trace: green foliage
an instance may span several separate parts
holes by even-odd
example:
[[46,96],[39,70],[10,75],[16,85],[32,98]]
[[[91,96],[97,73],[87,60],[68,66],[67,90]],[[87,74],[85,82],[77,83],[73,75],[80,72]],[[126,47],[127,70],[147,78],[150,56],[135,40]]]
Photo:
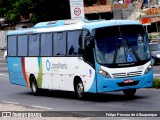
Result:
[[158,89],[159,87],[160,89],[160,79],[156,78],[154,78],[153,87]]
[[32,14],[31,22],[35,24],[36,23],[38,23],[36,22],[40,19],[39,15],[35,14]]
[[25,19],[30,19],[30,18],[29,14],[33,11],[36,5],[36,4],[31,1],[33,0],[0,0],[0,17],[5,17],[5,18],[7,22],[8,23],[13,24],[17,22],[18,20],[19,22],[22,16]]
[[158,33],[149,33],[148,36],[150,39],[155,39],[160,37],[160,34]]
[[11,24],[17,23],[16,22],[18,18],[17,14],[13,12],[7,12],[6,14],[7,22]]
[[152,35],[150,34],[147,35],[149,36],[147,37],[152,38]]
[[0,0],[0,17],[5,18],[7,23],[12,24],[14,24],[19,21],[25,19],[29,20],[34,23],[45,21],[57,20],[64,19],[68,19],[70,18],[70,14],[69,1],[67,0]]

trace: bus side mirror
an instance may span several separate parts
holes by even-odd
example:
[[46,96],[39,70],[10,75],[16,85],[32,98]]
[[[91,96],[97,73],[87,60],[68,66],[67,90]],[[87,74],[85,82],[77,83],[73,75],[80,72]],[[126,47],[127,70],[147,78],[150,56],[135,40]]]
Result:
[[91,45],[92,37],[90,36],[86,36],[85,39],[85,47],[90,47]]
[[86,62],[87,60],[88,64],[89,62],[91,66],[92,65],[94,68],[94,56],[93,52],[94,42],[92,36],[88,35],[86,37],[85,35],[85,40],[84,47],[85,45],[83,57]]
[[84,51],[83,56],[86,61],[87,59],[87,55],[89,54],[91,47],[90,49],[91,45],[92,37],[90,35],[86,35],[84,39]]
[[89,47],[91,43],[91,41],[90,40],[86,40],[85,43],[85,47]]

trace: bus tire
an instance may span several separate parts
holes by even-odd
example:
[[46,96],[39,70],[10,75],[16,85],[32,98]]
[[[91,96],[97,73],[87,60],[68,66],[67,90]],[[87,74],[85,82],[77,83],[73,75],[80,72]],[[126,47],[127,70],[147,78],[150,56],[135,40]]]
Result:
[[124,93],[126,97],[133,97],[135,95],[136,91],[136,89],[125,89],[127,90],[123,90],[123,94]]
[[36,96],[37,94],[38,96],[40,92],[40,88],[39,90],[35,77],[32,77],[30,83],[31,90],[34,96],[35,95]]
[[84,97],[84,88],[83,84],[81,80],[77,80],[79,81],[76,81],[74,86],[75,88],[75,93],[78,99],[83,99]]

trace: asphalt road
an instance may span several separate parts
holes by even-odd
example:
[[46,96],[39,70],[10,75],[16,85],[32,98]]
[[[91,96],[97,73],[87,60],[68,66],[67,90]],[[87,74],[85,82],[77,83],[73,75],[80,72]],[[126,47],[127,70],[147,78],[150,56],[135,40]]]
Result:
[[160,64],[158,64],[154,66],[153,69],[154,74],[154,78],[160,78]]
[[[82,115],[86,115],[90,117],[93,117],[98,116],[93,113],[87,113],[83,111],[160,111],[160,89],[152,89],[154,88],[146,89],[139,89],[136,94],[135,97],[131,98],[126,98],[123,94],[122,92],[111,92],[104,94],[88,94],[88,96],[83,100],[77,100],[73,93],[71,92],[57,91],[51,91],[40,96],[32,96],[30,88],[20,86],[16,85],[10,84],[7,71],[7,65],[5,61],[4,61],[2,57],[0,57],[0,101],[1,103],[5,103],[18,104],[23,106],[32,107],[39,109],[42,109],[46,111],[72,111],[71,114]],[[156,77],[160,77],[159,72],[160,74],[160,65],[156,65],[158,66],[154,66],[154,75],[156,75]],[[127,118],[125,119],[120,119],[123,120],[132,120],[131,118]],[[136,120],[138,120],[137,117]],[[92,118],[95,119],[97,118]]]

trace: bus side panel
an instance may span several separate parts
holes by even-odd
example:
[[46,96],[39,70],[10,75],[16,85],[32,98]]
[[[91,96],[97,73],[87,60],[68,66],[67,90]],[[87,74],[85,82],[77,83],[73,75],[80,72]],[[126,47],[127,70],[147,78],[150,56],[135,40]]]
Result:
[[[93,90],[93,89],[89,91],[89,90],[93,84],[93,82],[95,75],[95,70],[89,65],[85,62],[84,62],[82,58],[76,57],[52,57],[46,58],[48,57],[43,57],[42,60],[43,65],[42,66],[43,69],[42,70],[43,77],[42,78],[42,88],[47,88],[47,86],[51,89],[65,90],[70,91],[74,91],[74,80],[75,76],[79,76],[81,79],[84,85],[85,91],[86,92],[96,91],[96,89]],[[34,63],[34,65],[38,64],[36,63]],[[35,65],[34,69],[37,67]],[[34,72],[36,72],[35,70]],[[33,60],[32,61],[33,63]]]
[[9,57],[7,58],[8,60],[8,68],[10,80],[11,83],[24,86],[28,86],[23,74],[23,72],[22,68],[23,70],[22,65],[23,67],[21,57]]
[[[77,76],[81,77],[82,79],[82,76],[86,76],[86,69],[85,65],[83,61],[77,57],[48,57],[50,58],[45,57],[43,59],[42,57],[43,69],[43,73],[46,74],[50,74],[51,78],[51,87],[52,89],[65,90],[70,91],[74,91],[74,77]],[[49,81],[44,78],[43,79],[42,85],[47,84]],[[82,80],[83,82],[83,79]]]
[[25,75],[29,77],[32,73],[33,74],[37,81],[38,87],[41,88],[42,88],[43,71],[42,62],[42,61],[41,57],[27,57],[23,60],[26,61],[23,63],[25,63],[24,67],[25,65],[25,70],[27,74],[28,75]]
[[[9,70],[12,74],[11,75],[11,82],[17,84],[22,85],[29,86],[29,78],[30,74],[33,74],[35,77],[37,81],[38,85],[39,88],[54,89],[66,90],[70,91],[74,91],[73,81],[75,76],[79,76],[81,78],[85,88],[85,92],[90,92],[95,93],[96,91],[96,87],[95,70],[89,65],[81,59],[80,59],[77,57],[56,57],[51,58],[43,57],[45,58],[39,57],[38,57],[18,58],[14,59],[15,60],[9,59]],[[11,71],[14,71],[14,76],[13,74]],[[61,64],[62,66],[60,67],[59,65]],[[22,75],[17,75],[17,74],[21,74]],[[73,61],[75,62],[70,62]],[[65,67],[66,65],[66,69]]]
[[98,92],[97,91],[96,82],[96,75],[95,77],[96,73],[95,75],[95,69],[92,68],[94,67],[92,67],[86,63],[87,75],[86,79],[85,77],[86,81],[85,83],[84,81],[85,91],[85,92],[94,93]]
[[42,87],[40,88],[48,89],[52,89],[52,85],[53,87],[51,80],[52,82],[51,77],[52,79],[52,74],[45,73],[43,74],[42,75]]

